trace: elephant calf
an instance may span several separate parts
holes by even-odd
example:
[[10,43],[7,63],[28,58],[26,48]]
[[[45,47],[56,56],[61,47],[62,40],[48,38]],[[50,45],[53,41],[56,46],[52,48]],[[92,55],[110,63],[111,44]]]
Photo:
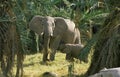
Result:
[[66,44],[62,45],[63,50],[62,48],[63,51],[61,52],[66,53],[66,60],[72,60],[74,58],[78,58],[79,54],[80,54],[80,50],[84,47],[82,44]]
[[88,77],[120,77],[120,67],[116,68],[113,68],[101,70],[100,72],[90,76]]

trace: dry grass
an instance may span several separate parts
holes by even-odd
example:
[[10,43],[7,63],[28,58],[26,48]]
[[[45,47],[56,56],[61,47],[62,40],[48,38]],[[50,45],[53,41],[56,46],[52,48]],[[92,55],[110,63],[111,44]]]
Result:
[[[70,65],[70,62],[66,61],[65,58],[65,54],[59,53],[56,54],[56,58],[55,61],[51,62],[43,63],[42,60],[42,54],[40,53],[32,55],[27,55],[24,61],[24,77],[41,77],[41,75],[45,72],[53,72],[57,74],[58,74],[59,77],[63,76],[66,77],[67,77],[68,71],[68,65]],[[89,63],[86,64],[82,62],[81,64],[80,62],[76,60],[74,63],[74,73],[78,75],[80,75],[84,74],[87,70],[89,66]]]

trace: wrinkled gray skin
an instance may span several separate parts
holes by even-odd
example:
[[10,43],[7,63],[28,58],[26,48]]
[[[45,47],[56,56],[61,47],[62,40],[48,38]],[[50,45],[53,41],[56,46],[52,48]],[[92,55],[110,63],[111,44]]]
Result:
[[67,44],[68,43],[72,44],[77,43],[77,44],[81,43],[80,36],[79,32],[77,35],[76,32],[80,31],[77,29],[75,29],[75,25],[74,22],[68,19],[66,19],[59,17],[54,17],[55,21],[55,28],[53,32],[53,37],[50,44],[52,45],[50,45],[52,50],[52,51],[50,55],[50,59],[53,60],[55,59],[55,55],[56,51],[57,50],[59,46],[61,41],[63,42],[61,43]]
[[101,70],[100,72],[90,76],[88,77],[120,77],[120,67],[116,68],[113,68]]
[[66,44],[62,45],[63,47],[62,46],[63,50],[63,51],[61,52],[66,53],[66,60],[73,60],[73,58],[77,58],[78,60],[78,57],[82,48],[85,47],[81,44]]
[[38,34],[40,35],[44,34],[43,38],[44,36],[44,47],[43,45],[44,49],[43,56],[43,61],[47,61],[48,59],[47,60],[49,46],[50,41],[50,37],[53,36],[53,31],[55,27],[54,18],[53,18],[49,16],[44,17],[37,15],[33,17],[30,22],[29,25],[30,30],[32,30]]

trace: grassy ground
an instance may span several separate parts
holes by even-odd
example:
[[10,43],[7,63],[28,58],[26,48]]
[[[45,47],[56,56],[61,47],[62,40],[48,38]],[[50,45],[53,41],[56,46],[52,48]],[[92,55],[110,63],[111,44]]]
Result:
[[[24,61],[24,77],[41,77],[41,75],[45,72],[53,72],[57,74],[58,74],[59,77],[63,76],[64,77],[69,77],[67,76],[68,74],[68,67],[71,63],[65,60],[65,54],[59,53],[56,54],[56,58],[55,61],[51,62],[47,62],[45,65],[42,61],[42,54],[38,53],[38,54],[31,55],[27,55]],[[80,64],[80,62],[76,60],[74,63],[74,73],[78,75],[80,75],[84,74],[87,70],[89,66],[89,63],[86,63],[88,64],[81,62]]]

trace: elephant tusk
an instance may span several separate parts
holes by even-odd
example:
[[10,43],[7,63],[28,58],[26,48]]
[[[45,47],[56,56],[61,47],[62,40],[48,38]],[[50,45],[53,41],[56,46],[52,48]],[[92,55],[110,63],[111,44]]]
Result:
[[45,34],[43,33],[42,31],[41,35]]
[[50,36],[53,36],[53,34],[50,34]]

